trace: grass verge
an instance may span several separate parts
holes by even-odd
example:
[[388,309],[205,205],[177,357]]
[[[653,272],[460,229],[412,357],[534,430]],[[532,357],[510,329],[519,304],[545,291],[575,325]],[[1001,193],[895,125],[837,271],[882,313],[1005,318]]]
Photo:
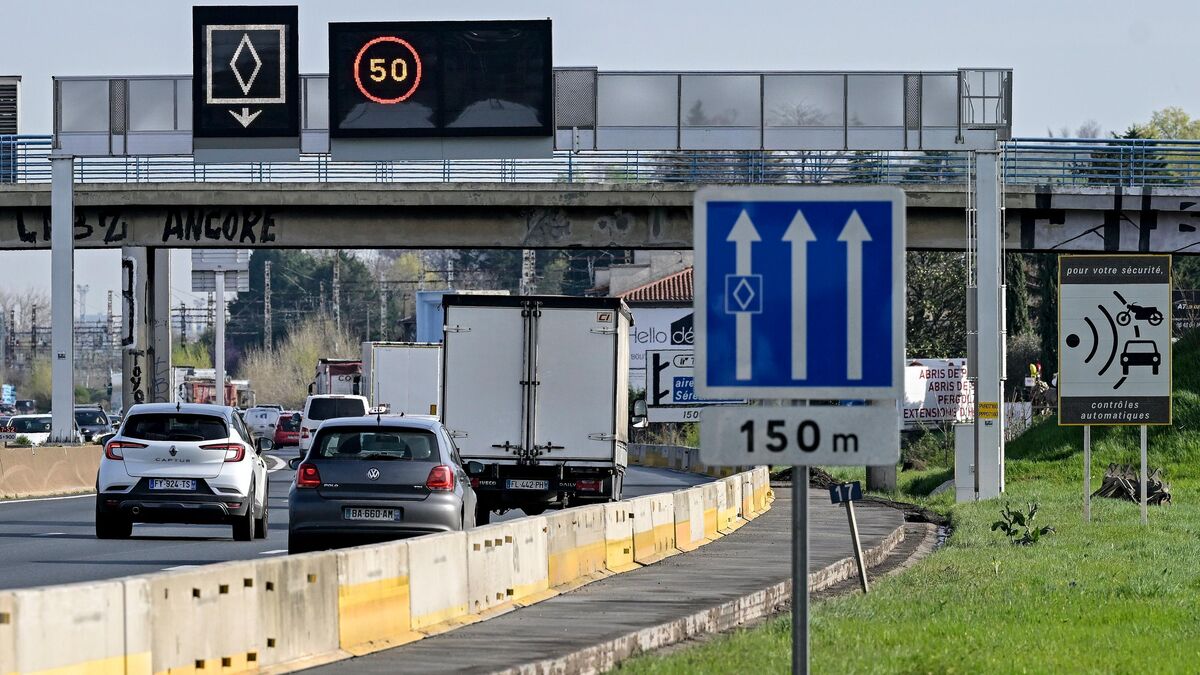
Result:
[[[1106,499],[1093,499],[1093,523],[1082,523],[1082,430],[1058,427],[1055,419],[1047,419],[1007,446],[1007,493],[1001,500],[955,505],[950,494],[919,501],[950,516],[956,529],[944,548],[897,577],[877,581],[868,597],[858,594],[823,601],[812,608],[812,668],[815,673],[1136,672],[1195,672],[1200,659],[1200,445],[1200,336],[1194,334],[1174,347],[1175,421],[1173,427],[1151,428],[1150,466],[1163,467],[1174,497],[1174,505],[1151,508],[1149,527],[1140,526],[1137,504]],[[790,656],[790,620],[783,618],[666,655],[646,655],[623,664],[620,673],[787,673]],[[1053,525],[1058,531],[1034,546],[1013,546],[990,528],[1006,501],[1015,507],[1038,502],[1040,523]],[[1093,433],[1093,490],[1109,463],[1138,464],[1137,428],[1096,428]],[[918,490],[936,479],[932,469],[901,480],[901,490]]]

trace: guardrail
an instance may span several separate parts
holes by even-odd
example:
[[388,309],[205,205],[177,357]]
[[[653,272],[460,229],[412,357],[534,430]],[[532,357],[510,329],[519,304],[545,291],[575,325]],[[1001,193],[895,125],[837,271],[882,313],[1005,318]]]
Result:
[[[519,182],[693,183],[781,184],[800,183],[966,184],[967,153],[896,151],[862,152],[826,151],[685,151],[583,151],[557,153],[546,159],[361,162],[333,162],[328,155],[303,155],[298,162],[223,164],[197,164],[189,157],[81,157],[76,160],[77,183],[211,182]],[[1002,169],[1006,184],[1145,187],[1200,187],[1200,141],[1061,139],[1023,138],[1004,143]],[[50,136],[0,136],[0,183],[44,183],[49,181]]]
[[770,486],[766,466],[677,492],[571,509],[472,529],[344,550],[229,563],[106,581],[0,592],[0,673],[81,672],[149,673],[210,670],[223,672],[274,671],[303,667],[393,647],[557,595],[591,581],[695,549],[733,531],[770,507]]

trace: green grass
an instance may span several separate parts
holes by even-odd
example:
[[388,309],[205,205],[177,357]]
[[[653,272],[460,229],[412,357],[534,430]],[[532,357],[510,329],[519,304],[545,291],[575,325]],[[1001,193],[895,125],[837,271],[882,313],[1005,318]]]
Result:
[[[870,595],[853,594],[815,604],[811,621],[813,673],[1196,672],[1200,658],[1200,336],[1193,336],[1175,346],[1175,424],[1169,428],[1151,428],[1150,467],[1163,466],[1174,497],[1174,506],[1151,507],[1149,527],[1140,526],[1138,505],[1106,499],[1093,499],[1093,524],[1082,523],[1082,432],[1046,419],[1007,447],[1007,494],[998,501],[956,505],[951,494],[919,501],[950,515],[956,529],[944,548],[901,575],[876,582]],[[626,673],[784,673],[790,664],[790,622],[786,617],[666,656],[648,655],[629,661],[619,671]],[[1056,526],[1057,532],[1033,547],[1015,547],[989,528],[1006,501],[1015,506],[1039,502],[1039,522]],[[1138,464],[1137,428],[1096,428],[1093,434],[1093,490],[1110,462]],[[933,467],[929,471],[901,473],[901,491],[919,491],[948,472]],[[859,478],[862,472],[837,471],[838,477]]]

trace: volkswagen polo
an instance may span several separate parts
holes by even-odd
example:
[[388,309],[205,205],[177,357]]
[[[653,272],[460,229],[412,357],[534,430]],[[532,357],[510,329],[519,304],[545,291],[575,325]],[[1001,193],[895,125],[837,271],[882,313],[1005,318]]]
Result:
[[99,539],[130,537],[133,523],[230,524],[236,540],[245,541],[268,536],[268,477],[262,453],[272,448],[270,439],[255,440],[233,407],[202,404],[162,404],[132,405],[118,433],[107,442],[98,472],[95,529]]
[[470,480],[449,434],[435,418],[377,415],[366,417],[326,419],[315,432],[309,451],[289,463],[297,470],[289,498],[289,553],[311,551],[342,540],[379,541],[416,535],[465,529],[474,526],[476,499]]

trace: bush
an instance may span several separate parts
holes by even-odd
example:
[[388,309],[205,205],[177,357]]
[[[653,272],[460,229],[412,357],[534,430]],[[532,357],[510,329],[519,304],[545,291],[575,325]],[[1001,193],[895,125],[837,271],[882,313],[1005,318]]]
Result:
[[359,358],[360,346],[344,331],[339,331],[331,321],[317,318],[297,325],[277,348],[270,351],[260,349],[250,350],[241,362],[240,376],[249,380],[258,401],[277,403],[289,408],[300,409],[308,394],[308,386],[313,380],[318,358]]

